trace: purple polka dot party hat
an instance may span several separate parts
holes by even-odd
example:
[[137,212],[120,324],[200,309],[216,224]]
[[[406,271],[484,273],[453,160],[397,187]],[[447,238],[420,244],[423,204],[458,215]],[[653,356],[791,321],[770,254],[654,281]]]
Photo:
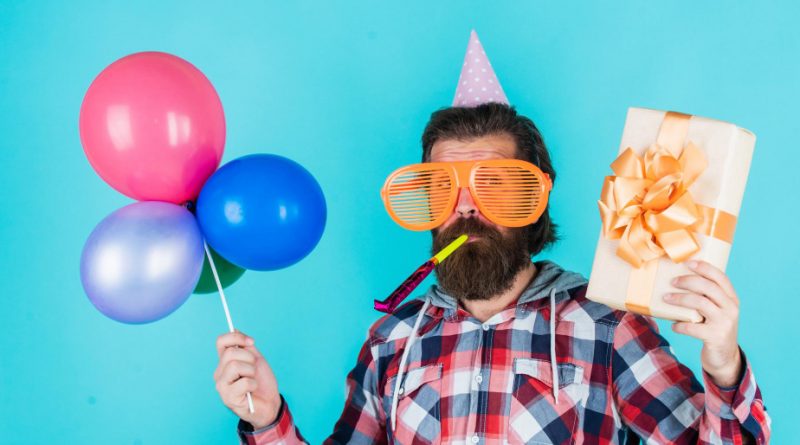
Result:
[[491,102],[509,104],[508,100],[493,70],[488,58],[476,32],[472,30],[452,106],[472,107]]

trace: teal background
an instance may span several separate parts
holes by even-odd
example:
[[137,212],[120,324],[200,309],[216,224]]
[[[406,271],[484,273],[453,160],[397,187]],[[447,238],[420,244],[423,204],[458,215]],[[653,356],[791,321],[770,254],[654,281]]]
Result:
[[[248,272],[227,291],[236,327],[253,336],[272,365],[303,433],[316,444],[330,431],[343,406],[344,379],[376,314],[371,308],[428,256],[429,234],[402,231],[386,216],[377,192],[389,171],[420,158],[419,137],[431,111],[451,103],[471,27],[476,29],[510,101],[539,125],[552,153],[558,177],[551,200],[554,219],[561,225],[563,241],[541,256],[588,275],[600,226],[595,200],[617,150],[627,106],[671,109],[731,121],[757,133],[758,139],[728,271],[742,301],[739,340],[752,363],[774,423],[774,444],[794,443],[798,434],[787,427],[800,394],[791,376],[797,368],[797,222],[800,217],[796,104],[800,103],[799,10],[794,2],[543,2],[539,1],[335,2],[83,2],[0,2],[0,295],[0,443],[163,444],[237,444],[234,415],[223,406],[214,390],[215,339],[227,326],[216,294],[194,296],[172,316],[152,324],[130,327],[105,318],[87,301],[79,281],[79,256],[86,237],[103,217],[132,201],[107,186],[92,170],[81,149],[77,124],[81,99],[94,76],[119,57],[143,50],[163,50],[190,60],[214,82],[225,108],[228,132],[224,161],[255,152],[278,153],[302,163],[317,177],[326,194],[330,219],[318,248],[301,263],[280,272]],[[680,358],[698,371],[700,342],[674,334],[663,325]]]

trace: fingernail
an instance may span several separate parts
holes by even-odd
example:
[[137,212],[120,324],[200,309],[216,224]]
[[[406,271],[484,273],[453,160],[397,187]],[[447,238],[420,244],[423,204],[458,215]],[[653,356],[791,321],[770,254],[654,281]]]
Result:
[[691,260],[693,261],[689,261],[686,263],[688,267],[692,269],[696,268],[698,264],[697,261]]
[[673,297],[674,296],[670,293],[667,293],[663,295],[662,299],[665,301],[671,301]]
[[672,279],[671,283],[673,286],[677,285],[679,279],[677,277]]
[[254,339],[248,337],[246,341],[247,344],[249,345],[253,345],[254,343]]

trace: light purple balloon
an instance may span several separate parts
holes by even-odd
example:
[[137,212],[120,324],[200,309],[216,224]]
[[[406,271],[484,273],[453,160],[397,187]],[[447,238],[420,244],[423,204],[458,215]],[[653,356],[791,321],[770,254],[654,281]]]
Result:
[[164,202],[137,202],[117,210],[101,221],[90,235],[84,247],[81,258],[81,278],[85,292],[94,306],[103,314],[117,321],[135,324],[152,322],[167,316],[183,304],[191,294],[199,279],[204,259],[203,238],[194,216],[184,207]]

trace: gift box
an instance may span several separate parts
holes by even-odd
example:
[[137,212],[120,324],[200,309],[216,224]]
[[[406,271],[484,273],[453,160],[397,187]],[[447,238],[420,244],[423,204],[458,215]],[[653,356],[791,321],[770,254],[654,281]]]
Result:
[[639,108],[629,108],[625,124],[618,157],[611,165],[614,175],[605,177],[599,204],[602,226],[587,290],[587,298],[615,308],[666,319],[684,321],[702,321],[702,316],[694,310],[665,303],[661,297],[668,292],[687,292],[670,285],[675,276],[694,274],[684,263],[689,260],[704,260],[725,271],[746,183],[756,137],[750,132],[731,123],[679,113]]

